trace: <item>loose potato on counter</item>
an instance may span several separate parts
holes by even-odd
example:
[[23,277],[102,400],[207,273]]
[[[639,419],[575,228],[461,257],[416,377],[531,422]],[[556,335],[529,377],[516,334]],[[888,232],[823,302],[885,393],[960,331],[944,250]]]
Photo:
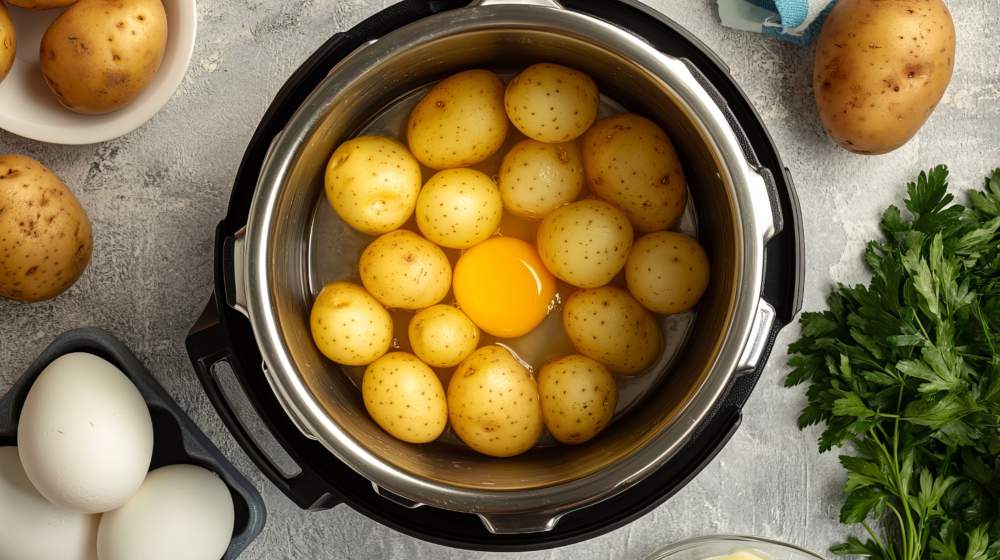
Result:
[[101,114],[113,111],[133,101],[148,85],[158,70],[164,54],[168,30],[165,11],[160,0],[79,0],[56,19],[43,36],[40,48],[41,68],[47,84],[63,105],[73,111],[86,114]]
[[37,10],[44,10],[68,6],[78,1],[76,0],[9,0],[10,4],[23,8]]
[[439,304],[419,311],[411,318],[408,328],[408,338],[415,354],[427,364],[433,367],[444,368],[455,367],[475,350],[478,345],[480,337],[479,329],[466,314],[454,306]]
[[891,151],[905,144],[926,121],[942,97],[950,81],[954,64],[955,28],[944,0],[901,0],[890,2],[875,0],[840,0],[831,11],[818,38],[814,71],[814,89],[821,120],[829,135],[845,149],[862,154],[879,154]]
[[489,176],[477,170],[461,168],[440,171],[431,177],[421,190],[417,200],[416,215],[418,227],[423,235],[431,241],[444,247],[460,249],[468,248],[485,240],[495,233],[502,219],[503,205],[499,189]]
[[353,228],[369,235],[379,235],[399,228],[408,220],[414,211],[422,180],[420,166],[404,145],[391,138],[379,136],[362,136],[344,142],[334,151],[327,165],[325,175],[325,190],[328,201],[342,220]]
[[540,257],[549,271],[562,280],[577,287],[594,288],[608,284],[625,265],[633,239],[633,229],[625,214],[608,202],[594,199],[585,199],[562,207],[549,214],[542,222],[537,233],[537,246]]
[[0,155],[0,296],[22,301],[39,301],[53,298],[67,289],[81,276],[90,261],[92,250],[91,224],[84,210],[74,195],[53,172],[40,163],[28,157],[16,155]]
[[362,397],[368,413],[379,426],[395,438],[411,443],[428,443],[438,438],[447,424],[448,412],[445,392],[438,377],[432,369],[413,355],[405,352],[393,352],[383,356],[368,366],[362,379]]
[[563,309],[563,327],[577,351],[605,365],[613,372],[627,375],[639,373],[651,364],[659,354],[662,344],[660,329],[652,315],[627,292],[614,286],[606,286],[594,289],[582,290],[573,293],[566,302]]
[[697,241],[683,234],[674,232],[657,232],[644,236],[636,241],[629,256],[625,269],[628,288],[635,298],[650,311],[662,314],[675,314],[690,310],[695,306],[708,286],[710,265],[706,253]]
[[449,291],[451,282],[451,265],[443,251],[435,244],[409,230],[397,230],[381,236],[372,242],[364,251],[360,259],[359,270],[362,282],[367,290],[380,302],[388,308],[421,309],[433,305],[441,301]]
[[498,76],[488,70],[468,70],[446,78],[431,88],[415,106],[409,118],[407,129],[408,143],[411,151],[421,163],[434,169],[465,167],[481,162],[499,150],[506,138],[509,126],[503,103],[504,87]]
[[688,201],[684,174],[679,159],[669,138],[659,126],[649,120],[634,114],[623,113],[600,120],[591,127],[583,137],[582,145],[584,166],[588,182],[594,193],[623,210],[637,230],[644,232],[658,231],[670,228],[681,216]]
[[504,98],[506,112],[515,127],[531,139],[552,143],[570,141],[580,136],[593,124],[598,112],[600,100],[597,86],[589,76],[572,68],[550,63],[540,63],[528,67],[515,76],[507,86]]
[[543,423],[536,383],[526,368],[506,349],[497,345],[489,345],[478,349],[457,367],[449,383],[447,394],[450,422],[457,435],[471,448],[481,453],[496,457],[510,457],[525,452],[535,444],[541,434]]
[[360,286],[347,282],[335,282],[326,285],[318,296],[312,307],[310,319],[311,332],[316,345],[327,358],[345,365],[366,365],[384,355],[390,347],[393,336],[393,324],[390,315],[381,304]]
[[518,143],[507,153],[502,162],[499,174],[499,186],[505,208],[514,215],[533,220],[540,220],[557,208],[576,200],[585,184],[581,153],[577,144],[573,142],[553,144],[527,139]]
[[617,402],[617,387],[611,373],[599,362],[582,355],[572,355],[544,364],[538,375],[538,387],[545,425],[558,441],[568,444],[580,444],[592,439],[611,422]]
[[16,51],[16,31],[10,18],[9,13],[2,0],[0,0],[0,82],[4,79],[12,66],[15,59]]

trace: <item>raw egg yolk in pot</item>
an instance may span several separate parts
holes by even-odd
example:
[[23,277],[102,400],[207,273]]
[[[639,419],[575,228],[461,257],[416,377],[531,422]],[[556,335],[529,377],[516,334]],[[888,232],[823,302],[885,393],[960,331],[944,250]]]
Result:
[[465,251],[454,266],[453,289],[457,305],[484,331],[500,338],[512,338],[524,335],[534,329],[547,315],[556,291],[555,279],[545,267],[533,246],[522,240],[509,237],[494,237]]

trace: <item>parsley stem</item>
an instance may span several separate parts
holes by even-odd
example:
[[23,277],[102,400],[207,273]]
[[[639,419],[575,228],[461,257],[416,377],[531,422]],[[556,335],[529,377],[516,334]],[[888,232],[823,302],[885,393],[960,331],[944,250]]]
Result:
[[868,521],[862,521],[862,525],[874,543],[877,544],[883,555],[888,560],[895,559],[895,554],[891,549],[887,549],[882,540],[873,530],[867,522]]

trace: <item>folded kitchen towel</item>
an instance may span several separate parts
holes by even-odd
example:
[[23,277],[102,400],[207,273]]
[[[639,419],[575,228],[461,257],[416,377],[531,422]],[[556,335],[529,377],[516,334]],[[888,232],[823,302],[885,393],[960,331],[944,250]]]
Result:
[[717,0],[722,25],[736,29],[761,33],[796,43],[803,44],[811,42],[818,33],[824,19],[836,0]]

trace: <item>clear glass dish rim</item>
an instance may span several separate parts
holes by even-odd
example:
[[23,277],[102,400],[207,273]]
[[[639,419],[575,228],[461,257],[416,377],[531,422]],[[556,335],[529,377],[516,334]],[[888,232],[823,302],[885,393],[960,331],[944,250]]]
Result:
[[714,543],[724,543],[763,544],[784,548],[817,560],[827,560],[813,552],[796,545],[768,538],[737,534],[718,534],[716,535],[707,535],[688,538],[668,545],[656,551],[649,556],[648,560],[658,559],[705,544]]

